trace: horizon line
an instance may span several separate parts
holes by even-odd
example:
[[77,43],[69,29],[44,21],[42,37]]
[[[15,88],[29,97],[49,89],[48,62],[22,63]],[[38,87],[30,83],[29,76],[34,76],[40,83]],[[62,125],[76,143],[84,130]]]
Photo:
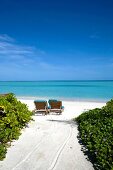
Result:
[[113,81],[113,79],[107,80],[95,80],[97,79],[91,80],[86,80],[88,79],[84,80],[70,80],[66,79],[68,80],[0,80],[0,82],[38,82],[51,81],[51,82],[54,81],[58,81],[56,82],[60,81],[58,82],[63,81]]

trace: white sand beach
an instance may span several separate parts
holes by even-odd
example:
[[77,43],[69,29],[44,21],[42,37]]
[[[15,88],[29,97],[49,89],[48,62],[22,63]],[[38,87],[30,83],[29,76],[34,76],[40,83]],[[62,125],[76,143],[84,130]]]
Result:
[[[81,150],[81,146],[78,141],[77,134],[78,136],[77,123],[72,121],[73,118],[78,116],[83,112],[90,109],[96,108],[100,108],[105,105],[105,103],[91,102],[68,101],[63,101],[63,106],[65,107],[64,111],[62,115],[52,114],[46,116],[36,113],[33,117],[34,121],[30,122],[28,125],[28,127],[22,130],[22,134],[17,141],[13,141],[11,146],[8,150],[6,157],[4,161],[0,161],[0,170],[94,170],[93,166],[91,162],[87,160],[87,158]],[[20,99],[20,101],[27,104],[30,110],[32,110],[35,108],[33,100],[28,100]]]

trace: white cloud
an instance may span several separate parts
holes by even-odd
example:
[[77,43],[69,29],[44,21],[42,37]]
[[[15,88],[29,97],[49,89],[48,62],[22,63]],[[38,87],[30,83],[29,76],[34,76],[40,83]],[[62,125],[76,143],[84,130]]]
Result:
[[[24,78],[28,79],[26,78],[32,79],[33,77],[33,76],[39,79],[42,74],[42,78],[46,77],[49,75],[55,75],[64,74],[66,68],[68,70],[73,70],[73,68],[68,66],[66,67],[58,64],[56,65],[50,62],[50,61],[45,61],[45,54],[46,56],[46,60],[48,56],[45,53],[45,52],[35,47],[22,45],[18,44],[15,40],[13,41],[12,42],[12,38],[6,35],[4,36],[0,35],[0,66],[1,70],[0,77],[2,77],[2,75],[5,75],[5,80],[8,75],[10,76],[8,77],[16,77],[17,73],[24,79]],[[18,77],[17,78],[18,80]]]
[[40,62],[42,55],[44,55],[44,52],[39,49],[38,49],[35,47],[22,45],[18,44],[15,40],[7,35],[0,35],[0,57],[1,63],[13,63],[11,62],[18,64],[19,66],[20,62],[23,66],[30,64],[29,65],[33,63]]
[[[13,38],[13,42],[12,39],[12,38],[6,35],[5,36],[0,35],[0,80],[29,80],[48,79],[67,79],[65,78],[73,79],[73,77],[78,77],[79,79],[79,74],[81,71],[81,74],[88,74],[87,72],[87,68],[84,68],[85,71],[83,73],[80,65],[76,63],[76,65],[72,63],[68,63],[64,61],[62,64],[60,62],[56,64],[57,63],[53,60],[50,60],[51,57],[44,52],[39,49],[35,47],[22,45],[18,44]],[[55,59],[57,59],[57,56],[54,56]],[[46,60],[45,58],[46,56]]]
[[56,65],[52,63],[44,61],[43,55],[44,56],[45,56],[45,52],[35,47],[30,46],[26,46],[18,44],[15,40],[13,41],[12,42],[12,38],[7,35],[0,35],[0,61],[1,59],[0,65],[2,65],[2,68],[8,67],[8,65],[12,67],[13,68],[21,68],[25,70],[25,69],[27,70],[31,69],[33,71],[37,71],[37,67],[39,71],[56,72],[63,72],[66,70],[64,69],[71,70],[75,70],[75,68],[68,66],[67,67],[60,65]]
[[1,34],[0,37],[0,41],[1,41],[14,42],[15,40],[6,34]]

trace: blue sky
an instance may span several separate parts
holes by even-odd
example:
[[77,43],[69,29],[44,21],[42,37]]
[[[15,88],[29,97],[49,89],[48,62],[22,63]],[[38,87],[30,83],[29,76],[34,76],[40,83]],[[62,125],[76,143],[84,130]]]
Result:
[[113,79],[113,0],[81,0],[77,1],[73,0],[21,0],[1,0],[0,3],[0,80],[102,80],[106,80]]

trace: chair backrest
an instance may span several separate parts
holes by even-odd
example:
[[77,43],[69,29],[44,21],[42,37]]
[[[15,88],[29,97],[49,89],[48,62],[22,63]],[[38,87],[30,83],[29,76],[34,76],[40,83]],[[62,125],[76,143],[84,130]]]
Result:
[[49,99],[48,103],[50,104],[52,102],[57,102],[59,100],[53,99]]
[[51,109],[61,109],[62,103],[62,101],[52,101],[49,103],[51,107]]
[[34,101],[35,105],[37,110],[42,109],[46,109],[47,107],[47,101]]

